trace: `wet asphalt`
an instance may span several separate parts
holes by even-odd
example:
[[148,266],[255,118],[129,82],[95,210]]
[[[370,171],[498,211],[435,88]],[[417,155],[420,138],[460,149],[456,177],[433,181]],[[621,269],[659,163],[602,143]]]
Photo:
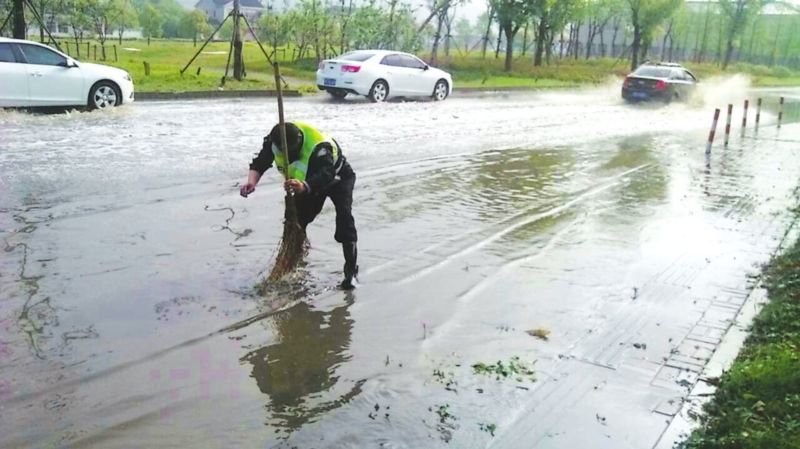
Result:
[[336,290],[343,260],[333,237],[334,213],[329,203],[310,229],[311,248],[304,267],[290,282],[260,295],[255,288],[267,273],[282,231],[283,200],[278,174],[270,170],[250,199],[237,196],[249,162],[277,117],[272,99],[138,103],[103,113],[32,114],[0,111],[0,360],[0,442],[3,447],[141,447],[418,448],[427,447],[648,448],[656,445],[754,286],[754,277],[795,223],[789,209],[797,204],[799,118],[791,107],[779,131],[773,106],[763,110],[761,127],[741,134],[738,108],[729,147],[723,148],[719,131],[710,157],[704,151],[713,108],[761,95],[770,106],[779,94],[798,102],[798,90],[748,92],[736,79],[709,86],[691,104],[629,106],[619,100],[616,85],[566,92],[457,95],[444,102],[397,102],[375,105],[359,99],[335,103],[323,97],[287,100],[287,116],[312,123],[335,137],[358,174],[353,211],[359,231],[361,285],[354,293]]

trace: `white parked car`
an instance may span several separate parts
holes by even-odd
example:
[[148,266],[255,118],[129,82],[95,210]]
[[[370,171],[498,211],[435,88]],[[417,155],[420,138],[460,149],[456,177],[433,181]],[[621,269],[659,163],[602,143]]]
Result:
[[317,82],[318,88],[337,98],[344,98],[348,93],[366,96],[374,102],[381,102],[390,97],[408,97],[417,96],[430,97],[438,101],[446,99],[452,91],[453,87],[452,77],[449,73],[430,66],[415,56],[407,53],[382,50],[360,50],[347,53],[336,58],[322,61],[319,65],[317,73]]
[[32,41],[0,38],[0,107],[18,107],[87,106],[91,109],[101,109],[120,105],[134,101],[134,87],[131,77],[126,71],[116,68],[102,65],[76,61],[72,58],[47,46]]

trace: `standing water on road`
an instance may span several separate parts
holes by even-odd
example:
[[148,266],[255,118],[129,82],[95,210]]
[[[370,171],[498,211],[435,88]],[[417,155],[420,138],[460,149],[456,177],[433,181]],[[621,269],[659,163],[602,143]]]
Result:
[[352,293],[334,290],[341,268],[340,249],[333,239],[333,209],[329,204],[310,229],[311,250],[295,288],[258,295],[254,287],[265,276],[282,231],[283,201],[279,175],[271,169],[247,201],[237,195],[249,162],[277,117],[272,100],[142,103],[106,112],[46,115],[0,112],[0,229],[4,244],[0,265],[0,437],[2,447],[197,447],[359,448],[364,447],[653,447],[749,292],[747,277],[766,262],[792,224],[787,208],[795,204],[800,163],[794,152],[800,129],[791,122],[775,130],[773,108],[763,113],[760,133],[735,134],[727,151],[717,144],[708,160],[703,155],[713,105],[674,104],[660,108],[622,105],[615,89],[585,91],[450,99],[443,103],[415,102],[380,104],[301,99],[287,102],[287,119],[303,119],[335,136],[358,175],[353,208],[360,234],[362,285]]

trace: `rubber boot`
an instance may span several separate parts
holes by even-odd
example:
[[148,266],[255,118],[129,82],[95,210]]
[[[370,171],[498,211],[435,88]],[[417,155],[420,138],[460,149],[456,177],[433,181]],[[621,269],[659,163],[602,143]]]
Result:
[[344,272],[344,278],[340,285],[341,288],[347,290],[351,290],[355,288],[354,280],[357,281],[358,270],[357,259],[357,246],[355,242],[348,242],[342,244],[345,263],[343,270]]

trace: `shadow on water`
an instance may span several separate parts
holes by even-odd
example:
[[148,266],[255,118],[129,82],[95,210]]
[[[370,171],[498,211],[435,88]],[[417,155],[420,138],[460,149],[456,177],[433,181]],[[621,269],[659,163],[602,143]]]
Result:
[[327,311],[317,310],[306,302],[301,302],[271,318],[270,324],[278,338],[277,343],[271,343],[249,352],[240,359],[252,365],[252,376],[260,391],[270,397],[268,409],[272,426],[290,433],[326,413],[347,403],[360,393],[362,382],[357,382],[337,398],[328,400],[320,399],[335,388],[340,378],[336,375],[336,368],[352,358],[347,354],[351,341],[353,321],[348,310],[354,301],[353,293],[345,293],[344,303]]
[[15,108],[0,108],[0,110],[4,109],[10,111],[14,111],[31,114],[32,115],[55,115],[79,112],[91,112],[88,108],[84,107],[64,106],[52,106],[48,107],[37,107]]

